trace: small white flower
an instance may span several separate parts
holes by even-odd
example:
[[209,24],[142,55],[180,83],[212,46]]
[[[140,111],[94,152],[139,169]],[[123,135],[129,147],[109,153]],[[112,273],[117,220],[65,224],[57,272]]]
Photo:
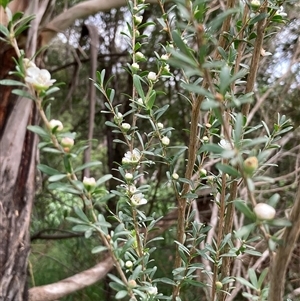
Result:
[[63,126],[62,122],[58,120],[52,119],[51,121],[50,119],[49,125],[52,130],[55,128],[56,128],[56,131],[61,131],[63,130]]
[[126,260],[125,265],[127,268],[132,268],[133,264],[132,261],[127,261]]
[[141,193],[135,193],[135,195],[134,193],[130,199],[132,205],[134,206],[138,206],[142,205],[147,204],[147,200],[145,199],[143,194]]
[[163,136],[161,140],[161,142],[164,146],[168,146],[170,143],[170,139],[168,137],[164,136]]
[[134,21],[136,25],[142,24],[141,23],[143,19],[143,17],[141,16],[136,16],[135,14],[134,19]]
[[277,10],[275,15],[278,15],[282,17],[286,17],[287,15],[288,14],[283,11],[283,7],[281,5],[279,10]]
[[271,206],[267,204],[263,203],[258,203],[254,208],[254,212],[258,219],[263,220],[270,220],[274,219],[274,218],[276,214],[276,210]]
[[260,7],[261,4],[259,0],[252,0],[250,3],[252,7],[252,8],[256,8]]
[[206,169],[202,169],[204,168],[200,169],[200,175],[205,177],[207,174],[207,173]]
[[122,163],[125,164],[137,164],[139,161],[141,157],[140,151],[138,149],[134,149],[131,153],[131,151],[126,152],[123,158],[122,159]]
[[159,122],[160,123],[157,123],[158,130],[159,129],[163,129],[164,127],[164,125],[163,124]]
[[204,143],[207,143],[209,140],[210,139],[206,136],[202,136],[204,137],[202,139]]
[[144,60],[145,58],[144,54],[140,52],[136,52],[135,54],[135,58],[138,60]]
[[265,57],[266,56],[270,56],[273,54],[270,52],[266,52],[262,47],[260,52],[261,56]]
[[121,123],[123,120],[123,114],[119,112],[114,116],[114,120],[116,124],[121,124]]
[[169,57],[167,54],[163,54],[162,56],[161,54],[161,60],[166,61],[170,58]]
[[212,181],[213,183],[215,179],[214,176],[208,176],[207,179],[207,181],[212,183]]
[[158,292],[157,287],[154,287],[152,286],[148,288],[148,293],[151,295],[157,295]]
[[24,57],[23,62],[25,69],[27,69],[31,67],[36,67],[35,63],[27,58],[25,58]]
[[96,186],[96,182],[95,178],[91,177],[84,177],[83,182],[84,185],[87,190],[90,190],[91,188]]
[[139,98],[135,101],[140,105],[144,105],[144,103],[142,98]]
[[63,137],[61,140],[61,145],[64,147],[72,147],[74,144],[74,139],[67,137]]
[[133,71],[138,71],[140,68],[139,64],[137,63],[133,63],[131,66]]
[[151,81],[156,81],[157,77],[156,73],[154,72],[149,72],[148,75],[148,79]]
[[127,192],[130,196],[134,194],[134,193],[138,191],[137,190],[136,186],[132,184],[133,185],[126,185]]
[[131,163],[131,160],[128,158],[124,157],[122,159],[122,164],[126,164],[124,165],[129,164]]
[[212,125],[209,123],[207,123],[205,124],[206,128],[211,128]]
[[170,73],[170,66],[167,64],[166,64],[163,69],[164,72]]
[[172,174],[172,178],[175,180],[178,180],[179,179],[179,175],[175,172]]
[[47,90],[56,81],[55,79],[51,79],[51,75],[48,70],[44,69],[40,69],[36,67],[29,67],[26,71],[26,73],[25,82],[32,85],[33,86],[35,90],[39,91],[43,90]]
[[125,177],[126,180],[131,181],[133,178],[133,174],[129,173],[126,173],[124,177]]
[[231,146],[230,142],[224,139],[221,139],[219,143],[218,143],[220,147],[221,147],[225,150],[232,150],[232,146]]
[[132,126],[128,123],[122,123],[121,126],[124,131],[128,131],[131,127]]

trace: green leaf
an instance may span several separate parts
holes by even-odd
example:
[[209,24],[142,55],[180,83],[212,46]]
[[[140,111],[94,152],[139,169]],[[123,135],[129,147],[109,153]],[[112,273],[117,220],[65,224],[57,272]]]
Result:
[[112,280],[120,285],[125,286],[125,284],[118,278],[114,275],[109,273],[106,275]]
[[226,90],[230,84],[231,70],[229,67],[230,66],[224,65],[226,66],[222,67],[220,74],[220,78],[219,91],[221,94],[225,94]]
[[208,98],[213,99],[215,99],[214,98],[213,94],[206,89],[205,89],[198,84],[193,84],[181,83],[181,86],[185,89],[189,91],[197,94],[202,95]]
[[244,118],[242,114],[240,113],[238,113],[236,117],[235,125],[234,136],[234,141],[236,145],[237,145],[242,137],[243,128]]
[[2,8],[6,8],[6,6],[9,5],[7,4],[13,0],[0,0],[0,6],[4,7]]
[[280,194],[276,193],[272,195],[267,202],[267,204],[268,204],[273,207],[275,208],[277,204],[280,199]]
[[288,227],[292,226],[292,224],[289,220],[285,219],[273,219],[275,220],[267,221],[267,222],[269,225],[279,227]]
[[60,154],[63,152],[57,149],[48,147],[44,147],[42,150],[45,152],[51,153]]
[[76,206],[74,207],[74,211],[79,218],[83,221],[88,223],[90,222],[86,215],[85,214],[80,207]]
[[77,225],[73,227],[72,226],[72,230],[78,232],[85,232],[91,230],[91,226],[87,225],[79,224],[81,225]]
[[147,101],[146,99],[146,106],[148,110],[151,110],[154,104],[156,97],[156,93],[153,89],[153,91],[151,91],[151,93],[148,99]]
[[174,286],[176,286],[176,283],[172,280],[168,278],[164,277],[162,278],[155,279],[155,282],[160,282]]
[[268,17],[268,13],[262,13],[256,16],[251,19],[250,20],[248,24],[251,25],[252,25]]
[[141,83],[141,79],[138,75],[134,74],[133,77],[133,82],[136,89],[139,95],[143,100],[144,102],[145,98],[145,97],[143,89]]
[[173,40],[175,45],[179,48],[181,52],[192,59],[194,59],[192,55],[190,50],[184,42],[181,37],[175,29],[172,33]]
[[245,279],[241,277],[236,277],[236,280],[242,284],[256,291],[257,291],[256,287],[251,284],[250,282]]
[[[4,25],[0,24],[0,31],[5,37],[9,37],[9,33],[10,34],[8,30]],[[2,0],[0,0],[0,1],[4,1]],[[1,80],[0,83],[1,85]]]
[[234,168],[233,167],[226,164],[217,163],[215,167],[224,173],[235,177],[240,177],[240,173]]
[[102,162],[98,161],[92,161],[94,162],[89,162],[82,165],[78,167],[73,171],[76,172],[83,170],[83,169],[97,166],[102,165]]
[[83,224],[82,220],[78,219],[79,218],[70,217],[66,217],[66,221],[67,220],[74,223],[79,224]]
[[38,164],[37,167],[39,170],[46,174],[51,176],[61,174],[61,172],[46,165],[42,164]]
[[63,158],[64,165],[66,172],[71,173],[72,171],[72,167],[70,161],[70,159],[68,155],[65,155]]
[[35,125],[36,126],[30,126],[32,125],[28,126],[27,125],[27,129],[37,134],[42,137],[48,137],[50,136],[44,129],[39,126]]
[[59,181],[67,177],[67,175],[65,174],[56,174],[51,176],[50,176],[48,180],[50,182],[54,182]]
[[256,224],[254,223],[241,227],[237,232],[236,230],[235,237],[240,238],[246,239],[252,231],[256,228]]
[[100,186],[101,185],[112,178],[113,176],[110,174],[106,174],[108,175],[105,175],[99,179],[97,180],[96,185],[96,186]]
[[3,79],[5,80],[0,80],[0,85],[15,86],[19,86],[28,87],[25,84],[19,81],[7,79]]
[[103,246],[96,246],[98,247],[94,247],[91,252],[93,253],[91,254],[94,254],[102,252],[107,250],[107,247]]
[[201,153],[206,151],[207,152],[211,152],[215,154],[221,154],[224,150],[221,146],[214,144],[206,144],[202,145],[202,146],[199,151]]
[[248,272],[249,278],[252,284],[258,289],[259,289],[258,285],[257,278],[255,271],[253,269],[249,269]]
[[263,281],[264,283],[265,278],[267,275],[269,271],[269,269],[267,268],[265,268],[260,275],[258,281],[257,285],[258,289],[261,289],[262,287]]
[[53,190],[61,191],[67,193],[75,194],[76,195],[80,195],[82,192],[75,189],[69,184],[64,183],[60,182],[55,182],[48,185],[48,189]]
[[45,95],[47,96],[60,90],[58,87],[53,87],[49,89],[45,92]]
[[243,200],[235,200],[234,203],[235,207],[247,217],[252,220],[255,220],[255,215],[252,211]]
[[128,292],[125,290],[122,290],[118,291],[116,295],[115,294],[115,298],[118,299],[116,300],[121,299],[125,297],[128,296]]

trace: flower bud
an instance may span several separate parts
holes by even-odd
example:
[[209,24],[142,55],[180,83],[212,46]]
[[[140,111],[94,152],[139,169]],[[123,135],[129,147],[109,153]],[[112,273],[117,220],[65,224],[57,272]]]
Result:
[[121,126],[122,128],[126,133],[129,129],[130,131],[131,125],[128,123],[122,123]]
[[254,208],[254,212],[257,218],[261,220],[270,220],[274,219],[274,218],[276,214],[276,210],[271,206],[267,204],[263,203],[258,203]]
[[223,285],[222,282],[218,281],[216,282],[215,283],[216,289],[218,290],[222,289]]
[[222,102],[224,99],[223,95],[219,93],[216,93],[215,95],[215,99],[220,102]]
[[163,136],[165,137],[162,137],[161,142],[164,146],[168,146],[170,144],[170,140],[167,136]]
[[157,295],[158,292],[157,287],[154,287],[152,286],[148,288],[148,291],[149,295]]
[[64,147],[72,147],[74,144],[74,139],[67,137],[63,137],[61,141],[61,145]]
[[51,130],[54,131],[55,128],[55,131],[61,131],[63,130],[63,126],[62,122],[58,120],[52,119],[51,121],[50,119],[49,125]]
[[172,177],[174,180],[178,180],[179,179],[179,175],[178,174],[174,172],[172,175]]
[[135,30],[135,35],[137,39],[140,35],[140,32],[137,30]]
[[132,71],[137,71],[141,68],[140,67],[138,63],[134,63],[131,65]]
[[85,187],[88,191],[92,189],[91,188],[95,187],[96,186],[96,182],[95,178],[91,177],[90,178],[86,177],[84,177],[83,182],[83,183]]
[[253,156],[252,157],[248,157],[243,163],[243,167],[244,171],[246,174],[251,176],[257,169],[258,167],[258,161],[257,157]]
[[258,0],[252,0],[250,3],[251,6],[253,10],[257,10],[261,5],[260,1]]
[[131,181],[133,178],[133,174],[129,173],[126,173],[124,177],[125,177],[126,180]]
[[32,67],[36,67],[35,63],[27,58],[25,58],[24,57],[23,62],[25,69]]
[[136,25],[142,24],[141,23],[143,19],[143,17],[141,16],[136,16],[135,14],[134,19],[135,26]]
[[167,63],[163,68],[163,71],[167,73],[170,73],[170,67]]
[[137,285],[136,281],[132,279],[128,281],[128,286],[131,288],[135,288]]
[[126,267],[130,269],[130,267],[131,269],[133,265],[132,261],[126,261],[125,264]]
[[163,61],[167,61],[169,57],[167,54],[161,55],[161,58],[159,58]]
[[140,52],[136,52],[135,55],[136,60],[145,60],[145,58],[144,54]]
[[114,116],[114,120],[116,124],[121,124],[121,123],[123,120],[123,114],[119,112]]
[[205,177],[207,174],[207,173],[206,169],[202,169],[204,168],[200,169],[199,173],[200,171],[200,176],[201,176]]
[[148,79],[151,81],[156,81],[157,77],[156,73],[154,72],[149,72],[148,75]]
[[159,129],[163,129],[164,127],[164,125],[163,124],[159,122],[160,123],[157,123],[158,130]]
[[138,98],[136,101],[139,105],[143,106],[144,104],[143,99],[142,98]]
[[207,143],[209,140],[210,139],[206,136],[202,136],[204,137],[202,139],[204,143]]

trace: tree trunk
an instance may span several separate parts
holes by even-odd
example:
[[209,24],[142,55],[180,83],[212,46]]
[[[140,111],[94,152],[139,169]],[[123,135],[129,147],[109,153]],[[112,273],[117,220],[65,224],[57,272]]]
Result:
[[[34,163],[36,151],[36,139],[34,135],[26,130],[27,125],[34,123],[35,111],[31,100],[19,98],[11,93],[11,86],[0,86],[0,194],[0,235],[1,239],[0,250],[0,300],[27,300],[27,258],[30,250],[29,237],[29,228],[32,203],[35,189],[34,184]],[[12,59],[14,55],[14,51],[0,42],[0,60],[2,68],[0,70],[0,78],[9,78],[8,72],[14,69],[14,63]]]

